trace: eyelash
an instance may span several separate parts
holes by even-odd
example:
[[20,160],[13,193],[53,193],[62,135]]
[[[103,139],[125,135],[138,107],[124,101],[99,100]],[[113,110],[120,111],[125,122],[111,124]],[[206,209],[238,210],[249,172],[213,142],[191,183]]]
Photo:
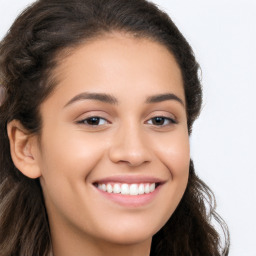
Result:
[[[151,121],[150,125],[152,125],[160,127],[171,126],[169,125],[177,124],[177,121],[174,119],[169,117],[161,116],[155,116],[157,117],[150,118],[147,122]],[[81,120],[76,123],[80,124],[84,124],[90,126],[99,126],[103,125],[107,123],[109,123],[106,119],[98,116],[92,116],[85,119]],[[164,123],[159,125],[153,123],[152,121],[155,120],[163,119],[161,120],[165,122]],[[94,122],[96,121],[96,122],[100,120],[104,120],[106,122],[103,124],[100,122],[96,124],[89,124],[88,121],[90,121],[90,120]],[[168,124],[165,123],[168,122]]]
[[[158,116],[154,117],[148,120],[152,120],[151,121],[153,120],[162,119],[164,120],[164,124],[158,125],[154,124],[157,126],[161,126],[163,127],[175,124],[177,124],[177,121],[174,119],[169,117],[161,116]],[[165,124],[166,120],[168,123],[169,124]],[[153,122],[152,125],[154,125]]]
[[98,116],[92,116],[90,117],[89,117],[85,119],[81,120],[76,123],[80,124],[84,124],[90,126],[99,126],[104,124],[88,124],[88,121],[91,120],[95,119],[100,120],[98,119],[103,120],[109,123],[106,119]]

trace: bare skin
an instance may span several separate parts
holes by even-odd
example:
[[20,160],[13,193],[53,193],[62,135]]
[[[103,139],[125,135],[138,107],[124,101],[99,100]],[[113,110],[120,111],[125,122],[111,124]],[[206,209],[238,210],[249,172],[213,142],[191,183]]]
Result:
[[[62,60],[54,72],[58,78],[59,83],[53,93],[43,103],[40,109],[43,121],[40,143],[36,137],[26,136],[26,133],[17,122],[11,122],[8,127],[13,159],[16,165],[24,174],[32,178],[40,177],[50,225],[54,256],[106,256],[110,255],[135,256],[149,256],[152,237],[168,220],[176,208],[185,190],[188,179],[190,154],[185,101],[181,72],[173,56],[164,46],[147,39],[136,39],[130,36],[116,33],[93,40],[78,47],[69,56]],[[125,183],[136,184],[156,183],[157,188],[146,195],[127,195],[116,197],[109,192],[102,191],[97,185],[106,183],[112,186],[117,182],[120,186]]]

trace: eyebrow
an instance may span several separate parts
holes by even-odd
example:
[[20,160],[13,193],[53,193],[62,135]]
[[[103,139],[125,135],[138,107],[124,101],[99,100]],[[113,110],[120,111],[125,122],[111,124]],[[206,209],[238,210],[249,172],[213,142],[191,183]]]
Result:
[[[78,101],[87,100],[95,100],[114,105],[118,104],[118,100],[112,95],[104,93],[94,93],[84,92],[82,93],[77,95],[70,100],[64,107],[66,107],[71,104]],[[185,105],[181,98],[180,98],[174,94],[170,93],[165,93],[167,94],[160,94],[147,97],[145,103],[149,104],[152,103],[156,103],[165,101],[170,100],[174,100],[180,103],[181,103],[181,105],[185,106]]]
[[75,102],[83,100],[95,100],[100,101],[106,103],[113,104],[113,105],[118,103],[118,100],[113,96],[109,94],[101,93],[91,93],[86,92],[79,94],[72,98],[64,107],[65,107]]
[[185,106],[185,104],[182,99],[177,96],[176,95],[171,93],[166,93],[168,94],[164,94],[154,95],[147,98],[146,103],[156,103],[169,100],[174,100],[180,103],[184,106]]

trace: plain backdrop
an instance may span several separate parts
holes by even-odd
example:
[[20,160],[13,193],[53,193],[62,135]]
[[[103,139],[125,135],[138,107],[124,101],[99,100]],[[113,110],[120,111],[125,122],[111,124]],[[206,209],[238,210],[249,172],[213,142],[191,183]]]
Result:
[[[209,185],[216,195],[218,211],[228,224],[231,235],[231,256],[256,256],[255,242],[256,238],[256,163],[256,134],[256,88],[256,0],[250,0],[154,0],[154,2],[167,12],[190,43],[202,70],[202,81],[204,89],[204,101],[203,108],[200,118],[196,121],[191,139],[191,153],[198,175]],[[0,39],[2,39],[15,18],[32,0],[0,0]]]

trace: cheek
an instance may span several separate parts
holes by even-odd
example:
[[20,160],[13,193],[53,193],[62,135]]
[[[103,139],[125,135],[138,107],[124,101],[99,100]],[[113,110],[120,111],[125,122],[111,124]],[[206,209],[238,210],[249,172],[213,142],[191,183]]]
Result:
[[70,178],[78,176],[82,176],[86,177],[97,163],[101,159],[104,152],[104,144],[99,140],[95,140],[94,136],[87,136],[82,132],[77,131],[73,132],[73,133],[69,131],[65,132],[61,132],[61,130],[55,129],[58,130],[58,134],[51,133],[50,138],[49,136],[44,138],[42,144],[42,149],[44,153],[44,164],[47,164],[46,168],[44,168],[44,172],[51,170],[52,174],[57,174],[61,173],[63,175],[70,176]]
[[[171,216],[177,207],[184,193],[187,186],[189,171],[190,155],[189,138],[186,131],[178,131],[172,134],[164,135],[153,142],[155,155],[160,163],[166,167],[166,171],[170,177],[166,185],[162,188],[164,193],[162,200],[163,204],[161,206],[163,210],[163,217],[159,226],[163,226],[165,223]],[[156,210],[159,212],[160,207]]]
[[[87,178],[94,170],[104,153],[104,144],[102,143],[93,136],[87,136],[82,132],[62,132],[59,128],[58,133],[47,133],[47,136],[42,137],[42,152],[43,152],[40,166],[42,171],[41,184],[43,190],[47,208],[49,214],[57,215],[60,213],[66,216],[73,216],[77,209],[81,209],[81,202],[83,202],[83,198],[78,199],[78,195],[83,195],[87,193],[87,186],[84,185],[88,180]],[[65,136],[65,134],[69,134],[69,136]]]
[[155,150],[156,154],[161,161],[169,170],[173,179],[178,178],[187,180],[189,171],[190,153],[189,138],[186,132],[180,132],[174,133],[163,138],[154,144],[155,146]]
[[85,136],[83,132],[69,133],[69,136],[65,136],[66,133],[61,133],[59,129],[57,134],[51,133],[51,136],[43,137],[42,142],[42,149],[41,170],[42,172],[41,183],[45,198],[48,204],[57,206],[60,209],[70,208],[70,205],[67,205],[67,202],[73,202],[75,195],[86,193],[84,183],[89,180],[87,178],[91,174],[101,159],[104,151],[102,143],[97,143],[97,140],[91,136]]

